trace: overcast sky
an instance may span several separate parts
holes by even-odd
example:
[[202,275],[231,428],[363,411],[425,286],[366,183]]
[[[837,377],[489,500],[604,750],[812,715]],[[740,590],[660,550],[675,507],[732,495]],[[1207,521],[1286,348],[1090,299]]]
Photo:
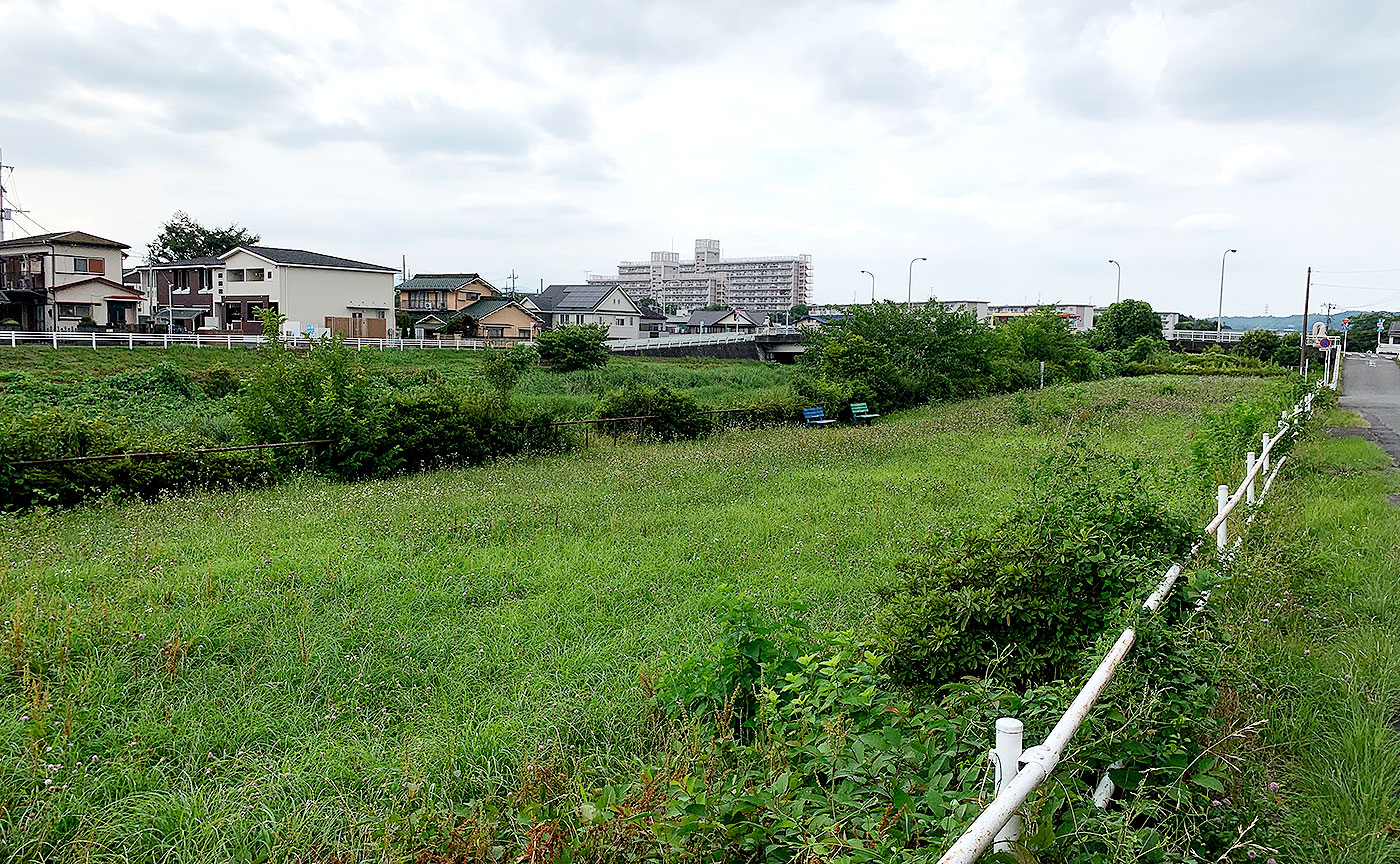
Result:
[[[1114,298],[1114,257],[1123,263],[1123,293],[1165,309],[1215,315],[1222,251],[1232,247],[1225,280],[1225,314],[1300,313],[1306,266],[1338,271],[1398,268],[1400,2],[1245,0],[866,2],[835,0],[509,0],[85,2],[0,1],[0,140],[12,195],[47,230],[82,229],[129,243],[136,262],[163,219],[181,208],[207,224],[238,222],[262,234],[264,244],[309,249],[397,267],[406,254],[411,272],[478,271],[499,285],[514,268],[524,286],[575,280],[672,247],[689,258],[695,237],[721,238],[726,255],[812,254],[817,302],[870,297],[865,269],[875,272],[879,297],[904,299],[911,257],[915,297],[1106,303]],[[1315,288],[1312,300],[1350,307],[1400,306],[1400,272],[1320,275],[1323,284],[1387,288]]]

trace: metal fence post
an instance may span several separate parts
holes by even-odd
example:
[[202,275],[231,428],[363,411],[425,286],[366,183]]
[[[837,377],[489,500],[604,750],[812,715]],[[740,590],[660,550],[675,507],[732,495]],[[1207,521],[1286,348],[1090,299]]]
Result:
[[[995,722],[995,748],[990,755],[995,769],[995,792],[999,795],[1019,773],[1020,760],[1022,752],[1024,724],[1015,718],[1003,717]],[[1011,851],[1020,834],[1021,821],[1019,816],[1012,816],[996,834],[993,848],[994,852]]]
[[[1217,515],[1222,517],[1225,512],[1230,496],[1229,487],[1225,485],[1219,485],[1217,491]],[[1228,518],[1222,518],[1217,529],[1217,547],[1222,550],[1226,547],[1228,540]]]
[[1256,504],[1256,490],[1254,476],[1256,460],[1256,456],[1255,452],[1251,451],[1246,453],[1246,468],[1248,481],[1246,487],[1246,491],[1247,503],[1251,505]]

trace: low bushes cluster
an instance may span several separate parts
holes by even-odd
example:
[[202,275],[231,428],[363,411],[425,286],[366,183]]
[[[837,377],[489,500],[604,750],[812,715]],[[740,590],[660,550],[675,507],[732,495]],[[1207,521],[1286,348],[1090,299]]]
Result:
[[994,522],[931,541],[901,565],[898,577],[882,589],[881,646],[889,654],[889,670],[898,680],[911,685],[938,684],[965,676],[993,677],[1017,684],[1047,681],[1066,675],[1079,652],[1101,635],[1129,597],[1135,597],[1189,546],[1190,530],[1185,520],[1168,514],[1140,463],[1098,451],[1077,440],[1043,462],[1032,475],[1027,502]]
[[675,392],[665,386],[630,385],[603,395],[595,409],[594,416],[598,418],[646,418],[634,420],[622,420],[598,424],[602,431],[615,437],[629,432],[664,441],[702,437],[715,429],[715,423],[694,399]]

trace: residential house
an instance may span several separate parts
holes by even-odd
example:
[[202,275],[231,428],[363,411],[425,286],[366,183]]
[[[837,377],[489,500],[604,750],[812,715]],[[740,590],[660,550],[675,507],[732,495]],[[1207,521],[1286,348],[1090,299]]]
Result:
[[642,310],[618,285],[607,283],[550,285],[543,291],[525,298],[522,305],[541,317],[546,327],[550,328],[570,325],[599,324],[608,326],[608,339],[640,338]]
[[800,330],[810,330],[815,329],[827,324],[833,324],[844,320],[845,314],[825,315],[814,315],[810,314],[800,318],[794,322],[794,326]]
[[482,299],[500,296],[497,289],[477,273],[455,274],[418,274],[398,285],[398,311],[410,315],[416,328],[431,332],[442,328],[455,313]]
[[256,333],[262,330],[256,318],[258,310],[269,307],[287,317],[287,330],[325,329],[351,337],[382,338],[397,330],[390,316],[394,309],[394,276],[396,269],[303,250],[258,246],[239,246],[220,256],[224,269],[214,271],[217,310],[224,329]]
[[738,310],[700,310],[692,313],[685,325],[686,332],[692,334],[723,333],[755,333],[762,327],[761,323],[750,317],[748,313]]
[[118,328],[135,326],[144,298],[139,290],[123,283],[123,259],[129,246],[81,231],[62,231],[0,241],[0,320],[15,320],[23,330],[74,329],[87,318],[98,327]]
[[657,338],[665,332],[665,326],[668,319],[666,315],[649,306],[638,304],[639,314],[639,338]]
[[985,300],[940,300],[935,302],[945,310],[949,312],[960,313],[970,313],[974,314],[978,323],[984,323],[989,316],[990,303]]
[[1382,334],[1378,339],[1377,354],[1390,355],[1400,357],[1400,319],[1389,325],[1388,330]]
[[192,331],[199,329],[218,329],[220,325],[216,304],[218,277],[226,270],[222,258],[209,256],[156,264],[147,264],[137,268],[152,320],[156,326]]

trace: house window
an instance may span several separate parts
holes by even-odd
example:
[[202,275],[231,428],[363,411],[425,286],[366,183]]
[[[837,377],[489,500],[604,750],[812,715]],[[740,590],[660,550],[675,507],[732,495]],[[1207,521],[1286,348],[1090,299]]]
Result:
[[229,303],[225,305],[225,318],[227,323],[232,324],[240,322],[242,318],[242,308],[240,303]]
[[58,314],[60,318],[75,318],[90,317],[92,309],[92,304],[60,303],[58,306]]
[[264,281],[264,271],[261,269],[247,269],[245,272],[245,281],[253,282],[260,281]]
[[227,271],[227,278],[229,282],[244,282],[244,271],[240,269],[231,269]]
[[177,270],[172,273],[173,281],[173,287],[179,292],[186,293],[190,290],[190,272],[187,270]]
[[89,259],[85,258],[73,258],[73,268],[75,273],[88,273],[88,263]]
[[620,317],[616,319],[616,324],[620,326],[626,326],[626,319]]

